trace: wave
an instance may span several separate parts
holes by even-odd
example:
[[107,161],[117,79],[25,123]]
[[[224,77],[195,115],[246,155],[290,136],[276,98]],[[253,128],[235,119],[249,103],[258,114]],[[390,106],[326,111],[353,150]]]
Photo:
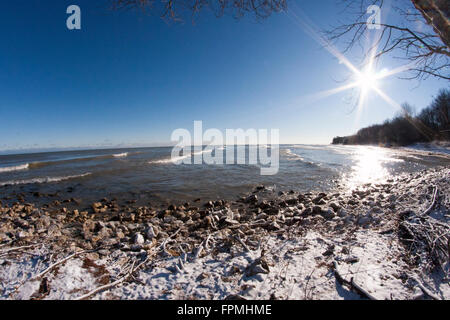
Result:
[[25,180],[13,180],[4,182],[0,182],[1,187],[9,185],[13,185],[32,184],[39,184],[55,182],[59,182],[67,180],[85,177],[91,175],[91,173],[90,172],[78,175],[65,176],[59,177],[50,177],[36,178]]
[[[178,164],[183,160],[191,157],[195,155],[199,155],[205,153],[210,153],[215,149],[208,149],[200,151],[191,153],[187,155],[166,158],[158,160],[149,161],[148,163],[151,164],[170,164],[168,163]],[[222,149],[216,149],[219,150],[224,150]]]
[[285,152],[288,157],[295,158],[292,160],[298,160],[305,161],[305,159],[299,155],[291,151],[293,150],[289,149],[286,149]]
[[128,152],[124,152],[126,153],[113,154],[112,156],[116,158],[121,158],[126,157],[128,156]]
[[54,160],[38,161],[29,163],[22,165],[0,168],[0,173],[5,172],[15,171],[29,169],[35,169],[48,166],[61,164],[75,162],[80,162],[94,160],[98,159],[119,158],[123,158],[129,155],[128,151],[123,153],[114,154],[98,155],[84,156],[80,157],[76,157]]
[[27,170],[29,167],[29,163],[21,165],[6,167],[0,167],[0,173],[9,172],[11,172],[23,170]]

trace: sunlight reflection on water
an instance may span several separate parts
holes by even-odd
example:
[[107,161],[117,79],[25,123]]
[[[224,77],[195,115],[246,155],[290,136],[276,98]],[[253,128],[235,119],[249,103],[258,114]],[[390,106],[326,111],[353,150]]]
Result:
[[387,166],[389,163],[402,162],[405,160],[393,158],[389,153],[391,153],[386,149],[374,147],[359,147],[355,152],[353,156],[354,165],[352,167],[348,179],[348,185],[352,190],[366,184],[375,183],[384,183],[392,176]]

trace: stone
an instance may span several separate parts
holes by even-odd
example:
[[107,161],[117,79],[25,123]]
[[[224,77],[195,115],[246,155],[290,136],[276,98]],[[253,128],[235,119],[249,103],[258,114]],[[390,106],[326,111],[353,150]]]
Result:
[[288,205],[292,206],[297,205],[298,201],[298,199],[294,198],[290,199],[288,199],[285,201]]
[[145,240],[141,233],[136,233],[134,237],[134,244],[139,245],[143,245],[145,242]]
[[364,216],[360,217],[357,221],[358,225],[362,226],[366,226],[370,224],[372,220],[371,216],[369,215]]
[[250,203],[255,203],[259,200],[258,199],[257,195],[252,195],[248,197],[245,200],[245,202]]
[[145,231],[145,237],[149,240],[151,240],[157,237],[157,235],[153,227],[154,226],[149,225]]
[[269,266],[266,260],[262,257],[260,257],[251,263],[245,270],[245,274],[248,278],[249,277],[262,273],[263,274],[268,274],[270,271]]
[[49,226],[47,232],[48,236],[53,237],[57,237],[61,236],[61,232],[59,228],[56,224],[53,224]]
[[322,210],[320,214],[323,217],[327,220],[331,220],[332,219],[335,217],[335,213],[333,209],[330,209],[326,210]]
[[338,212],[340,208],[340,206],[335,203],[330,203],[329,206],[335,211],[333,212]]

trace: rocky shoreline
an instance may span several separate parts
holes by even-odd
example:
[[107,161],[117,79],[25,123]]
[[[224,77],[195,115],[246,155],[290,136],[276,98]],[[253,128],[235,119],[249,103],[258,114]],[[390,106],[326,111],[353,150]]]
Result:
[[[12,204],[0,204],[0,265],[1,299],[223,299],[227,298],[256,299],[358,299],[362,298],[391,299],[450,299],[449,266],[450,168],[442,167],[417,173],[400,175],[382,184],[366,185],[356,190],[338,190],[332,193],[299,193],[295,191],[279,193],[260,185],[250,194],[233,202],[221,200],[170,205],[166,208],[134,207],[132,201],[125,209],[114,200],[104,199],[91,205],[88,210],[77,209],[76,199],[40,208],[21,199]],[[428,234],[423,240],[421,234]]]

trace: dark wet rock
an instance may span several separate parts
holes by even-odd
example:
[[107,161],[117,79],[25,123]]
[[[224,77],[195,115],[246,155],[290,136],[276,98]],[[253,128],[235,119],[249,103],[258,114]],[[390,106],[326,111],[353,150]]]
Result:
[[325,256],[330,256],[334,254],[335,245],[334,247],[334,245],[330,245],[327,249],[322,255]]
[[280,208],[276,207],[271,207],[267,209],[266,208],[265,212],[270,215],[278,215],[280,211]]
[[338,211],[340,208],[340,206],[335,203],[332,202],[331,204],[330,202],[329,206],[335,211],[333,212],[338,212]]
[[205,209],[206,208],[213,208],[214,207],[214,203],[211,201],[210,201],[204,204]]
[[298,199],[294,198],[290,199],[288,199],[285,201],[288,205],[293,206],[297,205],[299,201]]
[[256,275],[259,274],[268,274],[270,271],[269,266],[266,260],[262,257],[261,257],[252,262],[245,270],[245,274],[247,277],[251,277]]
[[325,202],[324,199],[327,195],[325,193],[321,193],[311,201],[315,204],[323,204]]
[[355,256],[349,256],[351,257],[347,257],[344,261],[349,264],[353,264],[359,262],[359,258]]
[[258,202],[258,198],[257,195],[252,195],[250,196],[246,198],[245,197],[245,202],[248,203],[256,203]]

